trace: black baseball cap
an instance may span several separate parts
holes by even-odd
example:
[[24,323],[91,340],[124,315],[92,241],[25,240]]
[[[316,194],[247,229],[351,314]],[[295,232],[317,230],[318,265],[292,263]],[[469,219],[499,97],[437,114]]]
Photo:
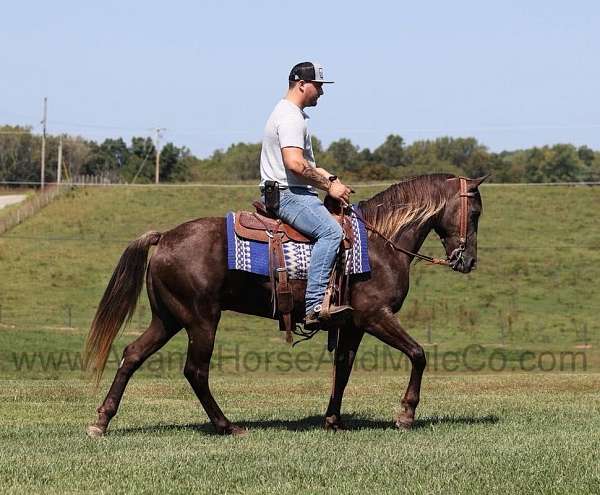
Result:
[[324,68],[319,62],[303,62],[294,66],[290,72],[288,80],[291,82],[300,80],[324,83],[332,83],[335,81],[328,81],[324,80]]

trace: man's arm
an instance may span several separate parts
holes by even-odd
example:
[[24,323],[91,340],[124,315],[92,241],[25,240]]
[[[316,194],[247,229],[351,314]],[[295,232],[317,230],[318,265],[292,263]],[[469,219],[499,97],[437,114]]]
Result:
[[282,152],[284,166],[289,170],[301,177],[309,184],[320,189],[328,192],[330,196],[341,201],[344,206],[347,206],[351,190],[338,180],[332,183],[329,179],[330,173],[324,169],[316,167],[311,167],[304,157],[302,148],[293,147],[283,147]]
[[286,168],[304,179],[307,183],[324,191],[328,191],[330,187],[330,182],[325,174],[321,173],[317,168],[311,167],[307,160],[304,158],[302,149],[294,147],[286,147],[282,149],[282,154],[284,165]]

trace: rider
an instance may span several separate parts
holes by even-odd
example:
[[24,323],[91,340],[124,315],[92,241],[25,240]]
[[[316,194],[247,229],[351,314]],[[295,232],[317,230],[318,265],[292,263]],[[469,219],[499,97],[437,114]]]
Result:
[[[309,117],[303,110],[307,107],[316,106],[318,98],[323,94],[323,84],[333,83],[324,79],[323,66],[315,62],[304,62],[293,66],[288,79],[288,91],[285,97],[277,103],[265,126],[260,162],[261,186],[264,192],[265,181],[277,181],[280,198],[277,214],[282,220],[316,241],[312,250],[305,298],[306,306],[305,328],[314,329],[320,326],[319,313],[333,265],[343,236],[342,228],[325,207],[314,188],[321,189],[344,206],[348,205],[351,190],[334,175],[316,165],[306,121]],[[345,319],[353,309],[349,306],[331,306],[331,319]]]

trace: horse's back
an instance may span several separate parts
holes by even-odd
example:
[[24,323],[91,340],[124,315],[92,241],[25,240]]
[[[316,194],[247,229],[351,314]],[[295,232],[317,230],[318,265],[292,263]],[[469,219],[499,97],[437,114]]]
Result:
[[149,270],[149,275],[153,280],[157,279],[169,286],[178,293],[188,293],[190,296],[202,289],[219,289],[223,282],[227,269],[226,226],[225,218],[208,217],[193,220],[183,223],[163,233],[155,251],[150,259]]

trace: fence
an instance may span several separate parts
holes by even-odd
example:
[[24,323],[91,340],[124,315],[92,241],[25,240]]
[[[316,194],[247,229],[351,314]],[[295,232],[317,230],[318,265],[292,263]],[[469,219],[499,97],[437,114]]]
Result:
[[0,235],[32,216],[56,198],[60,194],[71,187],[70,185],[59,186],[51,185],[46,188],[43,192],[36,193],[35,195],[28,198],[21,204],[13,210],[0,217]]
[[[63,185],[92,186],[110,186],[152,188],[163,187],[186,188],[200,188],[204,187],[215,188],[257,188],[259,180],[214,183],[194,182],[161,182],[160,184],[150,183],[139,183],[117,182],[111,181],[109,177],[104,176],[84,175],[80,175],[67,182],[62,182]],[[507,182],[503,183],[497,182],[485,183],[480,187],[526,187],[533,186],[537,187],[542,186],[568,186],[572,187],[581,186],[600,186],[600,181],[581,181],[579,182]],[[401,181],[385,181],[363,182],[352,183],[352,187],[388,187]],[[0,186],[22,186],[35,187],[41,184],[37,181],[0,181]],[[54,186],[58,183],[47,183],[48,186]]]

